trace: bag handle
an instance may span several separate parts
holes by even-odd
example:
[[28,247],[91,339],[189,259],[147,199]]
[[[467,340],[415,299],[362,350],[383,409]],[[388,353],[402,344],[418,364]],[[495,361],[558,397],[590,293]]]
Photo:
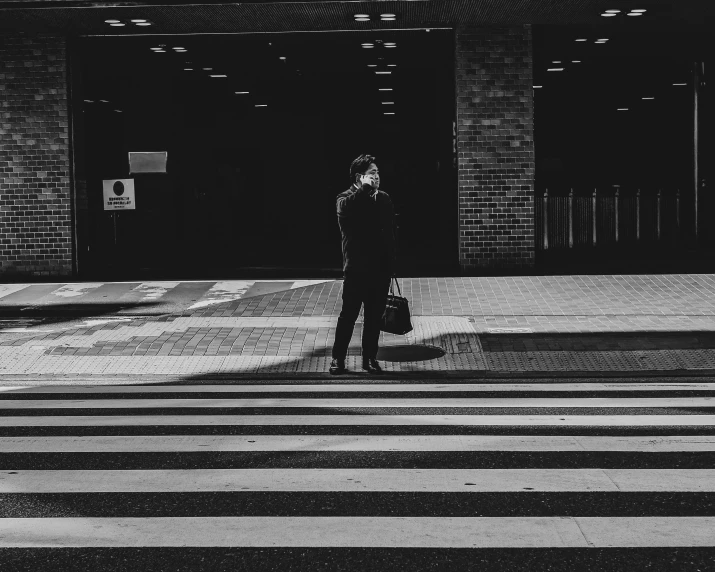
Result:
[[394,275],[391,280],[390,289],[391,296],[392,295],[394,295],[393,285],[393,281],[397,286],[398,292],[400,297],[402,297],[400,288],[399,283],[396,277]]

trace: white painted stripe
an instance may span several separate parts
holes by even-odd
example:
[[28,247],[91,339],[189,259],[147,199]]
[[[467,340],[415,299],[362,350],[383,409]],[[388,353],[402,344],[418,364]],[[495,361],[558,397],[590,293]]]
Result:
[[171,425],[184,426],[366,426],[558,426],[566,427],[611,426],[621,427],[636,426],[715,426],[715,415],[411,415],[312,415],[308,416],[294,415],[171,415],[125,416],[0,416],[0,427],[79,426],[163,426]]
[[140,301],[154,300],[158,299],[162,296],[169,290],[174,288],[181,283],[177,281],[170,282],[166,281],[161,282],[147,282],[143,283],[131,290],[130,294],[138,295]]
[[504,517],[496,518],[474,517],[172,517],[153,518],[18,518],[0,519],[0,547],[130,547],[145,546],[236,547],[382,547],[449,548],[604,547],[608,546],[635,547],[665,546],[670,547],[714,546],[715,517],[650,517],[628,518],[552,517]]
[[145,452],[234,451],[238,452],[293,451],[420,451],[466,452],[471,451],[619,451],[654,452],[715,451],[715,436],[668,436],[662,437],[640,436],[616,437],[584,436],[522,436],[478,435],[400,436],[330,435],[324,436],[222,435],[191,435],[187,436],[108,436],[0,437],[0,453],[19,453],[60,452],[64,453],[127,452]]
[[202,469],[180,470],[20,470],[0,473],[0,493],[86,493],[129,492],[161,493],[233,491],[288,492],[437,492],[452,493],[499,492],[715,492],[715,470],[661,470],[545,469],[282,469]]
[[178,408],[182,407],[203,408],[240,408],[263,407],[286,408],[407,408],[411,407],[432,408],[493,408],[498,407],[521,408],[536,408],[551,407],[578,408],[595,407],[599,408],[666,407],[715,407],[715,397],[689,397],[683,398],[433,398],[365,399],[361,398],[331,399],[300,399],[278,398],[244,399],[87,399],[67,400],[0,400],[0,409],[44,409],[49,408],[62,409],[85,408],[117,409],[134,408]]
[[102,286],[102,283],[69,283],[71,284],[66,284],[51,293],[54,296],[68,298],[72,298],[80,296],[89,292],[90,291]]
[[715,391],[715,383],[623,383],[615,384],[593,383],[535,383],[435,384],[405,384],[401,383],[387,384],[326,384],[238,385],[163,385],[55,386],[16,386],[0,387],[0,392],[29,393],[108,393],[192,393],[196,392],[235,393],[263,392],[278,393],[313,392],[351,392],[355,393],[390,392],[398,393],[411,392],[490,392],[496,391],[511,392],[524,391],[537,392],[566,391],[570,392],[629,391],[677,391],[700,390]]
[[215,283],[213,287],[206,292],[199,301],[188,307],[188,309],[192,309],[199,308],[221,303],[234,301],[241,298],[256,281],[221,281]]
[[30,284],[0,284],[0,299],[13,293],[17,292],[26,288],[30,286]]

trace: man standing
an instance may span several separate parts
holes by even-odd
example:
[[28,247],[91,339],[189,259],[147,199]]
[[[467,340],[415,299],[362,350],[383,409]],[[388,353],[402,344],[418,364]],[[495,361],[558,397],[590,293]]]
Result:
[[379,189],[380,179],[374,156],[360,155],[350,167],[351,188],[337,196],[337,215],[342,237],[342,247],[344,279],[342,297],[343,303],[337,326],[330,368],[330,374],[346,373],[345,360],[349,344],[360,309],[364,304],[364,319],[362,339],[362,368],[370,373],[381,374],[382,370],[376,358],[378,349],[381,319],[385,309],[390,282],[395,270],[394,208],[390,197]]

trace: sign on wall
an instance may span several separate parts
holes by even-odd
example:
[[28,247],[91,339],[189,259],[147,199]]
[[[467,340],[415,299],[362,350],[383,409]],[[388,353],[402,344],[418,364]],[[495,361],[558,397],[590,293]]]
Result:
[[104,210],[135,210],[135,192],[133,179],[115,179],[111,180],[103,180]]
[[167,173],[167,160],[168,152],[129,152],[129,174],[144,173]]

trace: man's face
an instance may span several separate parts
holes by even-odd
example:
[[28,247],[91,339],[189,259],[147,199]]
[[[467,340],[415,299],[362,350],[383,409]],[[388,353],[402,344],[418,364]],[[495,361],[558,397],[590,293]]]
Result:
[[380,181],[379,172],[378,168],[375,163],[371,163],[367,171],[365,171],[364,175],[373,175],[375,178],[376,184],[376,188],[380,187],[379,186]]

